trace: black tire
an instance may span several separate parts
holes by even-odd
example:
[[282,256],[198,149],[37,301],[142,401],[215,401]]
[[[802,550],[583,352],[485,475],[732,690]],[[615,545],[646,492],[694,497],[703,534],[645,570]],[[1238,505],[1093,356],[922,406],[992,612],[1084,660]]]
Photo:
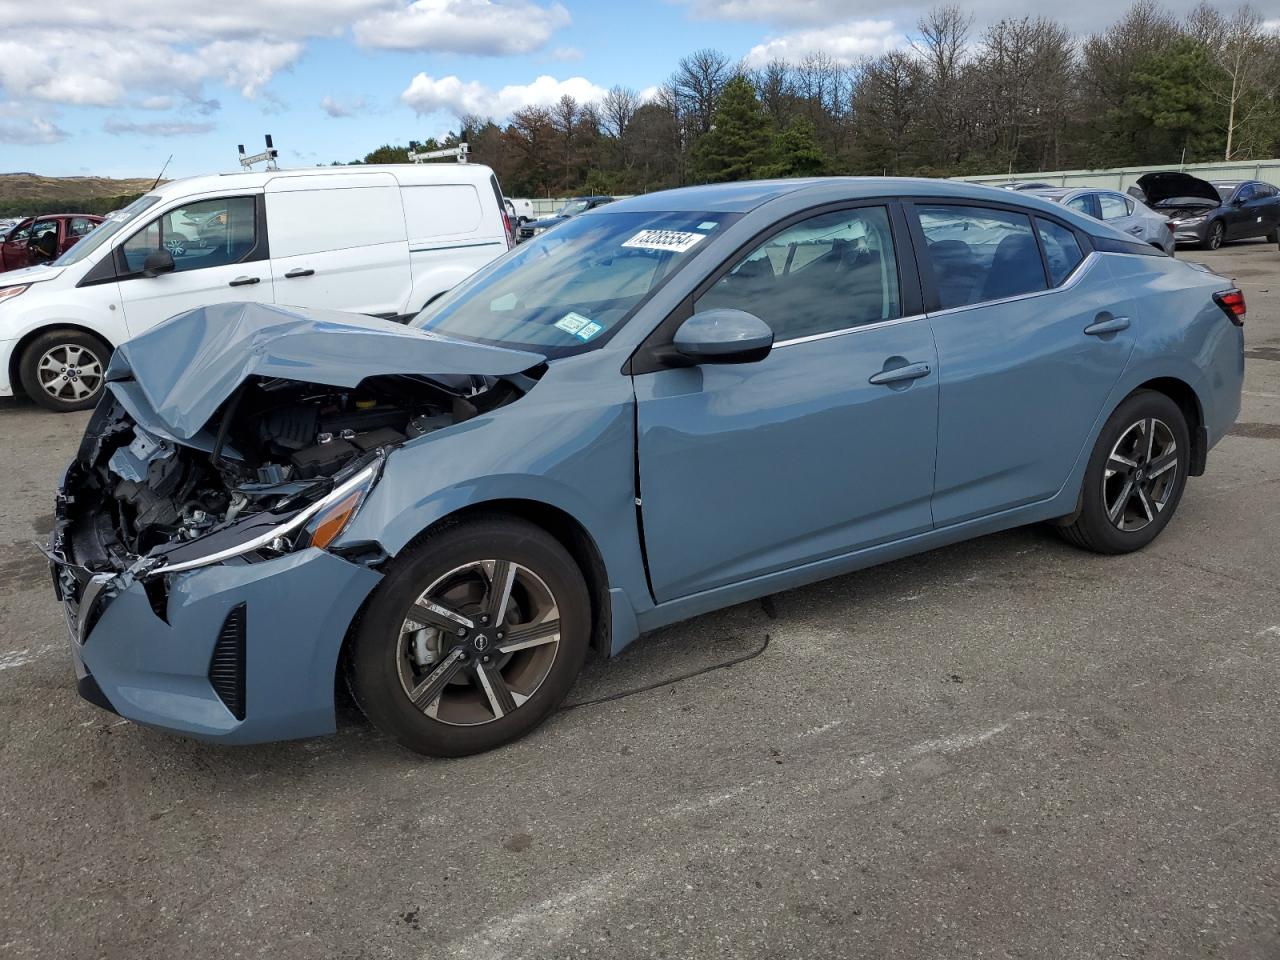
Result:
[[[1121,554],[1141,549],[1154,540],[1171,520],[1185,488],[1191,456],[1190,432],[1182,409],[1165,394],[1141,389],[1124,400],[1104,425],[1086,468],[1079,512],[1070,523],[1058,528],[1064,538],[1078,547],[1102,554]],[[1176,455],[1176,462],[1166,472],[1173,473],[1172,480],[1164,481],[1148,476],[1149,466],[1162,464],[1166,458],[1162,456],[1145,459],[1141,454],[1134,457],[1139,469],[1126,476],[1126,467],[1112,460],[1117,444],[1141,423],[1148,423],[1153,433],[1161,434],[1158,424],[1163,424],[1170,433],[1174,447],[1168,455]],[[1113,521],[1108,508],[1123,497],[1126,482],[1135,479],[1138,487],[1148,483],[1152,492],[1125,502],[1143,507],[1143,515],[1152,507],[1153,518],[1137,529],[1121,529],[1128,511],[1122,503],[1118,523]],[[1108,469],[1121,468],[1108,476]],[[1159,495],[1155,493],[1155,484],[1160,484]]]
[[[63,327],[42,333],[27,345],[19,360],[19,378],[24,391],[36,403],[54,412],[69,412],[91,408],[96,405],[105,385],[105,371],[112,351],[102,340],[88,333]],[[58,356],[76,359],[71,374],[41,364],[48,358],[56,362]],[[82,358],[92,358],[92,364],[82,362]]]
[[1216,250],[1221,246],[1225,238],[1225,226],[1222,220],[1215,220],[1207,227],[1205,239],[1200,245],[1201,249]]
[[[583,576],[571,556],[556,539],[529,522],[512,517],[485,516],[445,526],[398,556],[378,587],[356,629],[346,661],[347,678],[354,699],[374,726],[410,749],[429,756],[458,757],[486,751],[519,738],[535,728],[560,705],[576,679],[587,653],[591,629],[591,604]],[[426,589],[465,565],[492,559],[504,560],[534,574],[551,594],[559,615],[559,635],[547,672],[523,702],[487,720],[463,725],[435,719],[411,701],[401,677],[409,662],[403,626],[416,601]],[[459,669],[450,696],[471,697],[480,704],[493,702],[481,699],[479,670],[481,657],[473,647],[476,634],[464,640],[438,631],[437,660],[421,669],[426,675],[443,665],[456,646],[468,659]],[[511,590],[511,610],[518,606],[519,581]],[[500,658],[497,641],[491,640],[494,659]],[[519,654],[508,654],[507,666],[512,665]],[[443,712],[443,699],[432,701]]]
[[1280,243],[1280,228],[1273,228],[1265,237],[1266,242],[1274,244]]

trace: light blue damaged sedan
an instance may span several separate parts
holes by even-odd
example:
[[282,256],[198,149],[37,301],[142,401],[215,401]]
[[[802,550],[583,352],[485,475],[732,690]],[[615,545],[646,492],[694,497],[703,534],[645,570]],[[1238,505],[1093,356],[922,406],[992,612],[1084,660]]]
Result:
[[136,722],[214,741],[248,743],[325,734],[335,729],[335,683],[345,682],[372,723],[413,750],[455,756],[493,748],[531,731],[563,702],[590,649],[615,655],[645,631],[746,600],[1017,525],[1051,521],[1076,545],[1110,555],[1144,548],[1170,523],[1185,488],[1239,414],[1245,299],[1229,282],[1060,205],[1016,193],[944,181],[826,178],[678,189],[618,202],[583,215],[507,254],[425,309],[407,326],[365,316],[229,303],[187,312],[118,348],[109,366],[107,391],[59,488],[49,555],[83,697]]

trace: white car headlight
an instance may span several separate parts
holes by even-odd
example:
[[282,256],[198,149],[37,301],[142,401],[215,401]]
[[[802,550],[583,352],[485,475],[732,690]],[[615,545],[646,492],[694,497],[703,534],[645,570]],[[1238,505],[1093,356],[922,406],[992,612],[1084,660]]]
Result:
[[1193,226],[1205,221],[1206,217],[1205,215],[1197,216],[1173,221],[1180,226]]

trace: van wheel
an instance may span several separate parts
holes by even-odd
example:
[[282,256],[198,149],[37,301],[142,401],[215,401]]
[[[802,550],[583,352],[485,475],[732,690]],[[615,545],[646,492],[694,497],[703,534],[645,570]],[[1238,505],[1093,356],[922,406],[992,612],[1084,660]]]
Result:
[[1170,521],[1183,493],[1190,465],[1191,449],[1189,428],[1182,410],[1166,394],[1142,389],[1126,399],[1104,425],[1089,461],[1083,483],[1080,512],[1069,525],[1058,528],[1065,539],[1079,547],[1102,554],[1119,554],[1138,550],[1153,541]]
[[348,682],[356,702],[374,725],[412,750],[431,756],[456,757],[488,750],[525,735],[541,723],[564,699],[583,665],[591,629],[590,599],[581,572],[562,545],[539,527],[515,518],[492,516],[448,525],[397,557],[360,620],[346,663]]
[[103,390],[110,348],[98,338],[82,331],[67,329],[56,329],[40,334],[27,347],[19,360],[19,375],[22,386],[28,396],[38,404],[54,412],[67,412],[91,408],[96,404]]

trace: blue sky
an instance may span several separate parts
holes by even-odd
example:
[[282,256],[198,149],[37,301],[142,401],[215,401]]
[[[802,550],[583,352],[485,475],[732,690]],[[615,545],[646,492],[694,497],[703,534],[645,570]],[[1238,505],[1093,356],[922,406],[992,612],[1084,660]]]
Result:
[[[0,0],[0,171],[28,170],[53,175],[154,176],[172,152],[169,177],[236,169],[236,143],[256,153],[266,132],[273,133],[284,166],[298,166],[357,158],[383,142],[402,143],[455,129],[457,113],[472,111],[502,119],[518,105],[556,101],[564,91],[588,101],[616,83],[642,91],[664,82],[684,54],[704,46],[755,62],[821,51],[845,62],[907,43],[912,25],[929,2],[877,3],[866,0],[654,0],[644,3],[565,0],[45,0]],[[1052,11],[1076,30],[1096,30],[1119,12],[1111,0],[1081,0],[1066,11]],[[978,27],[1001,16],[1032,12],[1017,0],[980,0],[970,5]],[[1182,13],[1191,0],[1170,0],[1170,8]]]

